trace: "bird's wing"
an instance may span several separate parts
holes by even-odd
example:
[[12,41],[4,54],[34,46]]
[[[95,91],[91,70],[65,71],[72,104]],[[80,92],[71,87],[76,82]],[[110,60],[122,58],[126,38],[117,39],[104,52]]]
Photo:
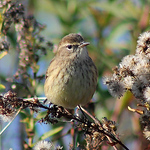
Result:
[[49,75],[49,70],[51,63],[55,60],[53,59],[52,59],[46,72],[45,78],[46,80]]

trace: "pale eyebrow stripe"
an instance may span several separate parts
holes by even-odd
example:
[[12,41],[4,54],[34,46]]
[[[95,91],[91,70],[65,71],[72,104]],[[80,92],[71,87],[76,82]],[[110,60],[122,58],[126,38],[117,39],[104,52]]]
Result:
[[79,46],[81,44],[77,43],[68,43],[66,44],[67,43],[64,44],[59,47],[63,47],[69,45],[74,45],[72,46],[77,45]]

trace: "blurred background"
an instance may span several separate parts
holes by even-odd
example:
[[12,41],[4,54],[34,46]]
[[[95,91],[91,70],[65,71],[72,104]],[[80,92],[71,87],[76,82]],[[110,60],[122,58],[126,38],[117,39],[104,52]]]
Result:
[[[45,25],[44,30],[40,31],[40,35],[45,39],[54,43],[53,48],[46,48],[46,55],[41,55],[37,63],[38,67],[37,74],[39,76],[45,75],[46,70],[51,60],[54,56],[60,39],[67,34],[72,33],[80,33],[86,41],[90,42],[88,48],[89,54],[95,63],[98,69],[98,86],[92,101],[90,105],[91,107],[86,106],[87,110],[95,115],[100,120],[105,117],[118,123],[117,132],[122,142],[130,149],[142,150],[148,147],[148,142],[144,137],[139,122],[139,115],[130,112],[127,108],[127,106],[136,107],[136,101],[130,93],[125,93],[124,96],[119,99],[113,98],[109,93],[106,86],[103,83],[103,77],[111,75],[113,67],[117,66],[123,57],[130,54],[134,54],[135,52],[138,36],[145,31],[149,31],[149,19],[150,1],[146,0],[98,0],[41,0],[23,0],[22,2],[25,8],[25,16],[33,15],[39,23]],[[37,122],[43,116],[44,110],[39,114],[33,114],[28,110],[25,111],[20,113],[2,135],[0,144],[2,150],[6,150],[10,148],[14,150],[22,150],[24,141],[28,144],[27,129],[33,132],[34,138],[34,143],[42,139],[50,140],[55,145],[59,145],[64,147],[64,149],[69,149],[69,145],[72,141],[71,132],[72,127],[70,123],[59,122],[57,125],[43,124]],[[43,88],[44,83],[44,79],[37,81],[35,85],[31,87],[34,93],[25,90],[25,89],[20,82],[10,82],[6,79],[14,78],[13,77],[17,70],[19,60],[16,42],[16,33],[13,24],[7,34],[10,44],[10,48],[7,55],[0,59],[0,84],[4,85],[5,89],[1,88],[0,91],[2,94],[11,89],[17,93],[19,97],[45,96]],[[85,142],[83,132],[78,131],[77,142],[84,146]],[[113,148],[104,144],[100,149],[113,149]],[[7,124],[0,121],[1,129]],[[27,71],[32,76],[33,73],[30,67]],[[5,9],[1,8],[1,16]]]

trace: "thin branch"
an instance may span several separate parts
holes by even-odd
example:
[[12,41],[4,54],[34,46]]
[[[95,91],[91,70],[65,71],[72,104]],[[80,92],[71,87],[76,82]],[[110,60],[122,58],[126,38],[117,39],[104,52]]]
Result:
[[1,136],[2,134],[8,127],[16,117],[19,113],[21,111],[22,107],[21,106],[15,115],[9,123],[4,127],[0,133]]
[[[108,140],[112,143],[112,140],[111,142],[110,138],[117,142],[119,144],[127,150],[129,150],[122,142],[117,139],[111,134],[111,135],[106,132],[103,130],[99,130],[99,131],[107,136]],[[99,120],[97,119],[93,116],[87,111],[82,107],[80,105],[80,109],[81,107],[82,109],[87,115],[93,119],[95,123],[99,125],[101,128],[102,126]],[[116,148],[117,150],[117,148],[113,146],[115,150]],[[108,139],[108,137],[109,137],[109,138]]]

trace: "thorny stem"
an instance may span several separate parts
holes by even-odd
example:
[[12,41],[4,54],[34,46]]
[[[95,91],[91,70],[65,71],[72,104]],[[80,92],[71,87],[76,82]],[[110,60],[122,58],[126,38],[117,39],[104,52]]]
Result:
[[[102,130],[98,129],[98,131],[102,133],[115,141],[127,150],[129,150],[124,144],[113,136],[114,135],[109,134],[106,132]],[[64,109],[68,114],[67,116],[64,116],[70,119],[72,119],[78,121],[78,122],[86,124],[86,122],[82,120],[78,117],[70,113],[68,110]],[[97,122],[99,126],[102,126],[99,121],[100,120],[98,120],[95,118],[89,113],[84,109],[82,108],[84,112],[92,118],[95,122],[96,124]],[[41,103],[39,107],[47,109],[51,111],[51,109],[49,107],[45,106],[44,107]],[[93,127],[91,123],[90,125]]]
[[98,124],[101,128],[102,126],[99,120],[97,119],[93,116],[87,111],[82,107],[81,106],[77,106],[90,117],[94,120],[96,124]]
[[[110,137],[106,135],[106,136],[110,143],[113,143]],[[115,150],[118,150],[116,146],[114,144],[113,147]]]
[[[102,130],[98,129],[98,131],[102,133],[108,137],[114,140],[115,141],[127,150],[129,150],[120,140],[116,139],[113,135],[109,134],[106,132]],[[86,122],[78,117],[79,116],[76,116],[72,114],[66,109],[64,109],[67,113],[68,114],[64,117],[68,117],[67,118],[75,120],[81,123],[87,124],[86,123]],[[98,124],[101,128],[102,126],[99,120],[94,117],[88,112],[84,109],[82,107],[82,110],[94,120],[96,124]],[[42,108],[47,109],[50,111],[52,110],[48,107],[46,106],[45,106],[40,103],[37,105]],[[93,127],[95,126],[92,126],[92,124],[89,125]]]
[[[94,120],[93,121],[101,127],[103,128],[102,125],[98,119],[97,119],[93,116],[87,111],[82,107],[81,106],[77,106],[90,117]],[[112,143],[112,142],[111,138],[107,135],[106,136],[110,143]],[[113,147],[115,150],[117,150],[117,148],[114,144]]]
[[[112,135],[109,134],[102,130],[100,130],[98,131],[106,135],[108,139],[111,143],[113,142],[109,140],[111,138],[112,139],[118,143],[127,150],[129,150],[122,142],[117,139]],[[99,120],[94,117],[87,111],[82,107],[80,105],[80,109],[81,107],[83,111],[94,120],[94,122],[100,126],[101,128],[102,126]],[[114,147],[113,145],[114,149],[117,149]],[[109,137],[109,138],[108,138],[108,137]]]

